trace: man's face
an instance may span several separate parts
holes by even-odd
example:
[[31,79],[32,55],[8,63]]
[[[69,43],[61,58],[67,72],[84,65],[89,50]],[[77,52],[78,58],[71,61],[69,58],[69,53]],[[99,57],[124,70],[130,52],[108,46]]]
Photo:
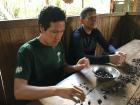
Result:
[[82,24],[85,24],[83,25],[87,27],[87,28],[92,30],[95,26],[96,22],[96,12],[89,12],[85,18],[83,19],[82,20]]
[[55,47],[59,42],[60,41],[65,29],[65,21],[59,21],[57,22],[53,22],[51,23],[49,28],[44,32],[45,39],[48,44],[53,47]]

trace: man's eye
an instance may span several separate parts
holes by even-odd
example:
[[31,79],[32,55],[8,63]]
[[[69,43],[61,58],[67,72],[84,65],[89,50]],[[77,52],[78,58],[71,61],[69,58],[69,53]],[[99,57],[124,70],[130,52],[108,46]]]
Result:
[[55,31],[51,33],[57,34],[58,33],[63,33],[63,31]]
[[59,33],[57,32],[51,32],[54,33]]
[[59,32],[57,31],[52,31],[53,34],[54,32],[54,34]]

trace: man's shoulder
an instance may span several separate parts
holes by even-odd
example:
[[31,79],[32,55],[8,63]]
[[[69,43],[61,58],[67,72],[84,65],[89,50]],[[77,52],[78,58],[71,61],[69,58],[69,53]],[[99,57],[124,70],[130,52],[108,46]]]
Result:
[[96,27],[94,28],[93,28],[92,32],[100,32],[100,30]]
[[81,26],[77,27],[77,28],[73,30],[72,35],[75,37],[79,37],[82,33],[82,27]]
[[82,26],[80,26],[76,28],[72,31],[75,32],[80,32],[82,30]]
[[94,37],[98,37],[102,36],[102,35],[101,31],[97,28],[94,28],[92,31],[92,33]]
[[35,38],[31,40],[30,40],[22,45],[19,49],[19,52],[24,52],[30,50],[31,50],[32,44],[34,44],[36,42],[36,38]]
[[18,51],[18,53],[24,53],[28,51],[29,51],[30,47],[30,44],[26,42],[26,43],[21,46]]

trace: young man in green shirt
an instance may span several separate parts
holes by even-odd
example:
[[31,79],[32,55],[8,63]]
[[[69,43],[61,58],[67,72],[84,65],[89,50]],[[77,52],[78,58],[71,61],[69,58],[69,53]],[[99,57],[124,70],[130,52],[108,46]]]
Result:
[[[64,53],[61,41],[60,41],[62,36],[65,29],[65,14],[60,8],[51,6],[43,9],[40,13],[38,20],[39,25],[40,29],[40,33],[39,37],[33,39],[21,46],[18,52],[17,57],[17,66],[15,71],[14,90],[14,94],[16,99],[21,100],[32,100],[53,96],[59,96],[65,98],[70,99],[76,102],[78,102],[78,100],[76,99],[78,98],[82,101],[84,101],[85,97],[83,90],[77,87],[67,87],[53,86],[57,83],[63,78],[64,74],[64,72],[77,72],[84,68],[85,67],[89,66],[89,61],[87,58],[83,58],[79,60],[77,64],[72,66],[68,65],[64,62]],[[75,95],[77,98],[75,98],[74,99]]]

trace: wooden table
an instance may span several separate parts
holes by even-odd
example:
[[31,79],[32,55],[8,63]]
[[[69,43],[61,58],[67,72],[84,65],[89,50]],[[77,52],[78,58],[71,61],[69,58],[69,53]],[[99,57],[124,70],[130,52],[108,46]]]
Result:
[[[132,99],[136,97],[139,98],[140,98],[140,90],[139,85],[140,87],[140,82],[138,79],[135,86],[131,83],[128,83],[126,87],[123,88],[116,92],[110,93],[112,94],[106,94],[107,98],[108,99],[104,98],[104,92],[100,89],[105,88],[110,86],[115,82],[113,81],[98,81],[92,71],[92,67],[95,65],[92,65],[91,67],[83,69],[81,72],[77,73],[74,74],[57,84],[60,86],[70,86],[75,85],[79,87],[84,90],[85,94],[86,94],[86,98],[85,102],[76,104],[73,101],[56,96],[47,98],[40,99],[39,102],[35,102],[31,105],[99,105],[98,101],[99,99],[103,101],[102,102],[100,105],[136,105],[140,105],[140,103],[138,104],[130,104],[130,100],[131,101],[133,101]],[[124,52],[128,54],[127,55],[126,62],[131,65],[131,60],[134,58],[140,58],[140,40],[134,40],[132,41],[118,49],[119,50]],[[91,104],[88,104],[89,100]],[[133,102],[131,102],[131,103],[135,103]]]

